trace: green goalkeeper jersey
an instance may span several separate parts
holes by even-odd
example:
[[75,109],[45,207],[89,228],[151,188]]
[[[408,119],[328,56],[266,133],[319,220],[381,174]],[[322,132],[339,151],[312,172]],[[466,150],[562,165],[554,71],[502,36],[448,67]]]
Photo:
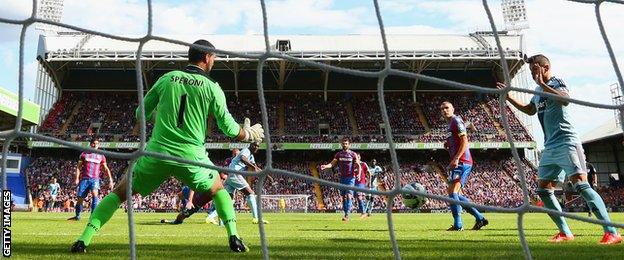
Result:
[[[177,70],[169,72],[160,77],[153,87],[149,90],[144,99],[146,118],[155,118],[155,124],[151,136],[146,147],[147,151],[156,152],[195,161],[204,161],[208,159],[205,150],[204,143],[207,133],[208,115],[213,114],[220,130],[228,137],[236,137],[239,133],[240,127],[228,111],[225,96],[219,84],[214,81],[200,68],[190,64],[182,71]],[[172,164],[181,165],[174,161],[165,161]],[[137,107],[136,115],[139,119],[140,112]]]

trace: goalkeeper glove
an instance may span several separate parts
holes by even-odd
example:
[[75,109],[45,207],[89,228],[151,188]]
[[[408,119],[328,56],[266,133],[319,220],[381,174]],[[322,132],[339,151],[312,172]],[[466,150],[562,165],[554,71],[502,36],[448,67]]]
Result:
[[245,118],[242,127],[243,131],[244,130],[245,134],[244,138],[240,141],[252,143],[253,142],[261,143],[264,137],[264,131],[261,125],[260,124],[256,124],[252,126],[250,126],[250,120],[249,118]]

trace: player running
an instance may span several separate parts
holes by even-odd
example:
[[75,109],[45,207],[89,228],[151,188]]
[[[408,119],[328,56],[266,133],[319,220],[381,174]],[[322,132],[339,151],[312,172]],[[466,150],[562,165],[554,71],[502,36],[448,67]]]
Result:
[[[226,181],[225,182],[225,188],[233,199],[236,191],[241,191],[243,194],[252,214],[252,224],[258,224],[258,213],[255,193],[246,180],[245,177],[239,174],[229,173]],[[234,170],[241,171],[251,170],[255,172],[262,171],[256,164],[254,155],[259,149],[259,143],[254,142],[247,148],[242,149],[239,154],[234,157],[229,165],[229,168]],[[263,219],[263,224],[268,224],[268,221]]]
[[[447,180],[448,186],[447,191],[449,198],[469,203],[469,199],[460,194],[472,170],[473,160],[469,148],[469,144],[467,134],[466,127],[462,119],[458,116],[454,114],[454,106],[449,102],[446,101],[441,103],[440,108],[443,117],[448,120],[449,124],[447,129],[448,135],[445,143],[445,147],[448,151],[451,159],[448,168],[448,173]],[[463,231],[463,225],[461,216],[462,206],[458,204],[451,203],[450,207],[454,220],[454,224],[446,231]],[[475,208],[471,207],[466,207],[467,212],[474,216],[476,221],[472,229],[479,230],[483,227],[489,224],[488,220]]]
[[[210,202],[210,194],[205,192],[203,193],[197,193],[185,185],[178,194],[180,203],[179,204],[179,213],[174,220],[161,219],[160,223],[165,223],[177,225],[183,223],[183,221],[202,209],[207,204]],[[217,212],[215,203],[212,203],[208,211],[208,215],[205,222],[221,226],[224,225],[222,221],[217,220]],[[223,172],[219,173],[222,183],[227,179],[227,173]],[[231,153],[235,156],[239,153],[239,149],[233,149]],[[227,158],[225,162],[229,165],[231,158]]]
[[[537,114],[544,133],[544,148],[538,169],[538,184],[537,193],[547,208],[561,212],[562,208],[554,194],[554,188],[558,182],[563,182],[565,178],[569,178],[577,192],[582,196],[596,217],[601,220],[610,221],[606,207],[601,197],[588,183],[585,155],[579,137],[571,123],[567,107],[569,102],[535,94],[527,105],[508,94],[506,99],[519,110],[529,115]],[[536,91],[541,91],[561,97],[569,97],[569,90],[562,80],[553,76],[550,61],[546,56],[539,54],[528,58],[533,79],[537,84]],[[575,238],[563,216],[548,214],[558,227],[559,232],[548,241],[555,243],[573,240]],[[599,244],[614,244],[621,243],[622,239],[615,227],[603,226],[604,234]],[[507,87],[502,83],[497,83],[497,87],[501,89]]]
[[[343,138],[341,142],[342,150],[337,153],[336,154],[331,162],[320,166],[321,171],[337,166],[339,167],[340,175],[340,183],[350,186],[354,186],[356,179],[356,173],[359,173],[360,166],[358,162],[356,153],[350,149],[350,140],[347,138]],[[349,221],[349,216],[352,206],[353,190],[341,189],[341,195],[343,198],[343,207],[344,215],[342,220],[346,222]]]
[[[377,161],[376,159],[372,159],[371,163],[372,167],[369,169],[368,186],[369,190],[377,191],[378,187],[378,179],[383,172],[384,172],[383,168],[378,165],[377,166]],[[366,205],[367,217],[370,217],[372,212],[375,195],[371,194],[367,194],[366,200],[367,199]]]
[[[209,48],[215,47],[207,40],[198,40],[189,48],[188,55],[189,64],[185,69],[169,72],[160,77],[144,98],[145,118],[155,118],[154,130],[145,149],[150,152],[159,153],[213,165],[205,152],[204,141],[207,135],[208,118],[213,115],[219,128],[226,136],[245,142],[261,142],[264,136],[262,126],[258,124],[251,126],[248,118],[244,119],[244,125],[239,125],[228,111],[224,94],[219,85],[209,77],[208,73],[212,68],[217,55],[194,46],[198,45]],[[224,221],[228,235],[230,249],[235,252],[245,252],[249,250],[239,237],[236,226],[236,218],[231,197],[223,188],[217,171],[203,167],[147,156],[141,156],[133,167],[132,194],[148,195],[172,175],[195,191],[209,193],[216,204],[219,214]],[[71,252],[85,252],[95,234],[112,216],[126,198],[127,178],[123,178],[110,194],[106,196],[94,211],[83,233],[71,248]],[[136,117],[140,118],[140,112],[137,107]]]
[[[359,163],[360,164],[359,171],[358,175],[356,179],[356,186],[360,188],[367,189],[367,175],[370,175],[368,165],[364,162],[362,160],[361,154],[357,154]],[[364,219],[368,217],[367,213],[366,204],[366,198],[367,194],[363,192],[357,192],[358,211],[361,215],[360,216],[361,219]]]
[[[100,178],[100,169],[103,168],[109,179],[109,187],[112,189],[114,185],[111,172],[107,165],[105,156],[101,154],[88,152],[82,152],[76,168],[75,183],[78,187],[77,196],[78,196],[75,208],[75,216],[68,219],[69,220],[76,221],[80,220],[84,200],[90,192],[92,201],[91,206],[91,214],[93,214],[94,210],[98,204],[99,200]],[[99,141],[94,137],[90,142],[90,146],[94,149],[99,149]]]
[[[214,202],[208,210],[208,215],[205,220],[206,223],[210,223],[221,226],[222,222],[219,220],[217,220],[217,213]],[[240,149],[235,148],[233,149],[232,150],[232,156],[226,159],[224,165],[224,167],[229,167],[229,165],[234,157],[235,157],[240,153]],[[220,176],[223,183],[224,182],[226,181],[228,176],[227,172],[220,172]]]
[[200,210],[207,204],[210,202],[211,196],[209,192],[197,193],[185,185],[182,188],[179,194],[180,201],[179,205],[180,211],[175,220],[160,219],[160,223],[165,223],[177,225],[178,224],[182,224],[184,220]]

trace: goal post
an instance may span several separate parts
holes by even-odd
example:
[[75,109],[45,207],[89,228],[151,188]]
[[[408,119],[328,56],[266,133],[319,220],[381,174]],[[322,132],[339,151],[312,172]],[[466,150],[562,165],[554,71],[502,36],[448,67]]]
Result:
[[262,203],[262,207],[263,211],[276,212],[281,212],[280,204],[280,200],[283,199],[284,201],[284,211],[289,212],[301,212],[308,213],[309,203],[309,199],[312,195],[304,194],[282,194],[284,195],[276,194],[272,195],[261,195]]

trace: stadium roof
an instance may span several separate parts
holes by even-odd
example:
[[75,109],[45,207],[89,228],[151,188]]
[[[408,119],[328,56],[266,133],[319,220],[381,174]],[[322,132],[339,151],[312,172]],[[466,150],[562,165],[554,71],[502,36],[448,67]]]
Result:
[[[56,87],[73,90],[125,88],[136,85],[135,65],[138,43],[120,41],[99,36],[77,33],[66,33],[52,36],[41,35],[39,40],[38,59],[43,69],[52,79]],[[494,74],[502,71],[494,36],[489,32],[477,32],[464,35],[387,35],[390,56],[393,68],[470,84],[493,85]],[[274,50],[295,58],[363,71],[377,71],[383,69],[385,57],[381,37],[377,35],[271,35],[269,42]],[[271,58],[266,63],[263,70],[267,90],[295,90],[308,89],[322,91],[360,90],[369,91],[376,89],[376,80],[353,79],[347,75],[336,77],[317,67]],[[141,54],[144,82],[149,85],[166,71],[183,68],[187,62],[187,46],[154,40],[146,43]],[[255,79],[259,60],[220,54],[210,74],[227,90],[238,91],[250,86],[255,90]],[[167,37],[190,43],[200,38],[210,40],[218,49],[255,56],[263,54],[265,50],[263,35],[180,35]],[[501,32],[500,37],[512,78],[519,71],[524,63],[524,52],[522,35],[513,35]],[[388,77],[388,84],[393,90],[440,89],[445,87],[426,83],[418,83],[404,77],[397,82]]]
[[[491,33],[483,32],[463,35],[387,35],[389,49],[392,53],[394,59],[413,59],[417,58],[426,59],[463,59],[467,58],[498,59],[495,40]],[[288,41],[290,50],[285,52],[292,56],[316,60],[349,59],[351,58],[384,60],[383,47],[380,35],[355,35],[271,35],[269,41],[273,49],[277,49],[277,41]],[[108,59],[123,60],[135,60],[134,54],[138,47],[138,43],[126,42],[93,35],[77,34],[68,35],[41,36],[39,46],[39,56],[49,61],[60,60],[104,60]],[[170,38],[190,42],[200,38],[209,40],[219,49],[250,54],[258,54],[265,51],[263,35],[188,35],[186,36],[167,36]],[[189,47],[158,41],[149,41],[143,47],[143,58],[155,60],[160,59],[186,59],[186,53]],[[508,58],[513,59],[521,58],[523,53],[522,35],[507,35],[504,31],[500,36],[502,46],[507,52]],[[221,59],[246,59],[226,56]]]
[[[15,94],[1,87],[0,88],[0,131],[11,129],[15,126],[16,119],[18,107],[18,96]],[[23,113],[23,126],[28,126],[35,125],[39,124],[39,120],[40,106],[28,100],[24,100]]]
[[598,141],[619,135],[622,135],[623,132],[621,126],[617,125],[615,120],[609,120],[601,125],[595,128],[586,134],[582,136],[582,144]]

